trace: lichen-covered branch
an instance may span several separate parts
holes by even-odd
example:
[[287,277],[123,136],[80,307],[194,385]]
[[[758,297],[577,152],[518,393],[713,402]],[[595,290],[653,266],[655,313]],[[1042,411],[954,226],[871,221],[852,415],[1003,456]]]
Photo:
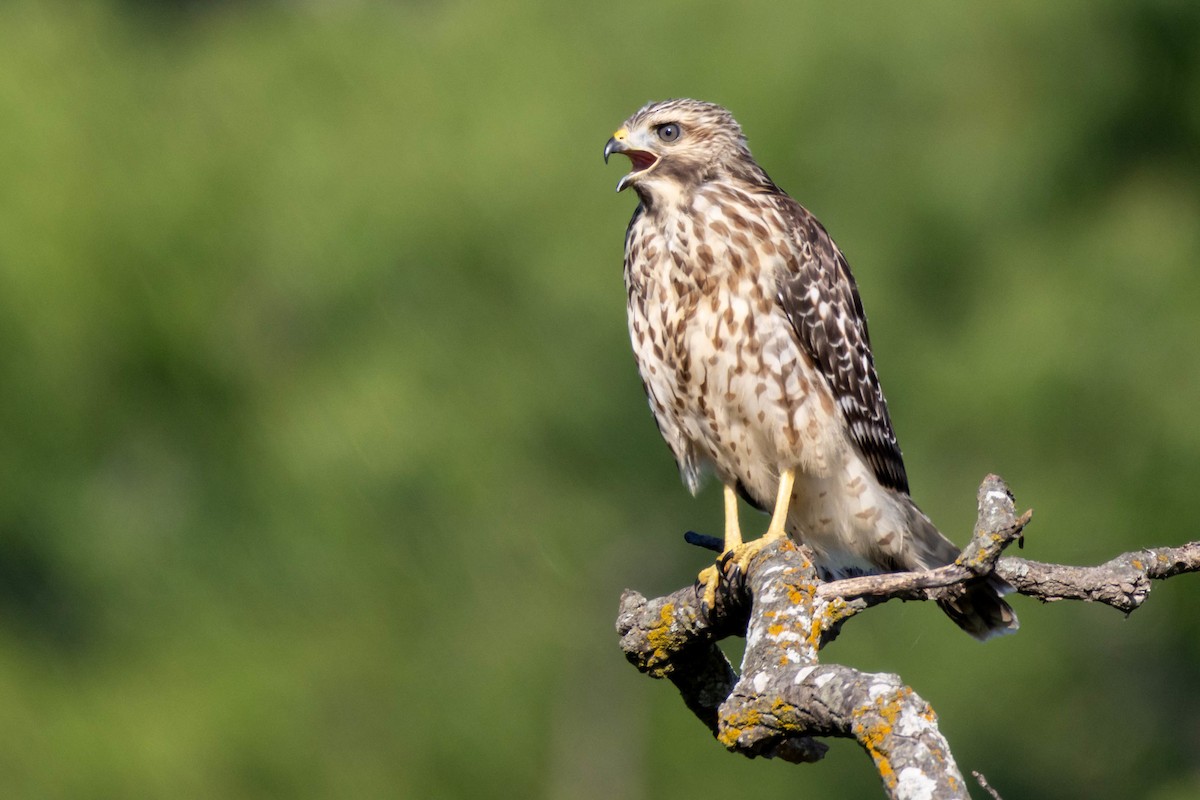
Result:
[[[817,738],[853,738],[870,755],[890,798],[968,798],[967,789],[931,708],[896,676],[819,663],[818,653],[853,615],[888,599],[932,599],[962,583],[997,574],[1021,593],[1045,600],[1076,599],[1103,602],[1130,613],[1149,593],[1151,581],[1200,570],[1200,543],[1130,552],[1097,567],[1073,567],[1000,556],[1004,549],[1021,538],[1032,513],[1017,515],[1011,494],[1002,480],[989,474],[979,489],[979,516],[972,540],[954,564],[933,570],[821,582],[805,550],[785,540],[763,547],[742,573],[735,568],[721,578],[713,608],[706,605],[695,585],[651,601],[631,590],[622,596],[617,626],[625,654],[642,672],[674,682],[686,704],[727,748],[745,755],[781,758],[798,763],[820,760],[827,748]],[[716,644],[725,637],[744,634],[748,642],[739,676]]]
[[[820,760],[827,748],[814,737],[854,738],[872,758],[890,798],[968,798],[965,785],[931,708],[895,675],[866,673],[845,666],[820,664],[816,655],[831,630],[836,630],[849,604],[840,598],[825,600],[815,596],[819,578],[804,551],[786,540],[764,548],[750,563],[746,574],[722,582],[715,608],[707,610],[694,587],[651,601],[629,590],[623,595],[618,623],[622,647],[630,661],[645,673],[673,681],[686,703],[726,747],[746,755],[776,757],[799,763]],[[736,676],[714,642],[733,631],[745,631],[747,644],[740,677]],[[752,610],[747,617],[745,598],[752,598]]]
[[628,659],[641,671],[655,678],[668,678],[678,687],[686,705],[716,734],[717,716],[720,705],[730,693],[737,677],[727,658],[717,645],[717,628],[711,626],[695,587],[687,587],[668,596],[649,601],[637,592],[626,590],[622,596],[617,625],[622,647]]
[[1162,547],[1126,553],[1098,566],[1085,567],[1051,564],[1011,557],[1000,558],[995,571],[1020,593],[1048,602],[1067,599],[1101,602],[1127,613],[1137,610],[1151,591],[1151,581],[1164,579],[1181,574],[1200,571],[1200,542],[1193,542],[1177,547]]

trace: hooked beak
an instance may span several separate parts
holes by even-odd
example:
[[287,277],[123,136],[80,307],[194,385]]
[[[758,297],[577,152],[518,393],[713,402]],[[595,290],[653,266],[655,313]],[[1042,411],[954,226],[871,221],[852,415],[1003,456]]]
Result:
[[633,170],[621,178],[616,187],[618,193],[631,185],[633,181],[653,168],[659,161],[659,157],[650,152],[633,148],[628,143],[629,133],[626,128],[621,128],[607,141],[603,153],[606,165],[610,156],[615,153],[623,154],[630,159]]

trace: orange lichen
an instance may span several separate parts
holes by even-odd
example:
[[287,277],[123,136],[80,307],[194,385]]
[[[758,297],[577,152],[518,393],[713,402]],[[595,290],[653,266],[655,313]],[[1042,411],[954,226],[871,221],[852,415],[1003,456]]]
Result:
[[787,702],[780,698],[776,698],[772,703],[771,711],[772,715],[776,717],[780,724],[781,729],[789,730],[793,730],[795,726],[794,720],[795,718],[796,706]]
[[739,714],[726,716],[721,719],[717,739],[730,750],[736,749],[740,739],[754,728],[764,727],[764,717],[766,717],[766,727],[785,733],[804,733],[796,724],[797,715],[795,706],[777,697],[771,704],[770,710],[766,714],[755,708],[747,708]]
[[838,623],[854,614],[854,610],[841,598],[835,598],[822,606],[818,606],[819,612],[814,614],[807,641],[809,645],[815,649],[819,648],[821,636],[826,632],[832,630]]
[[872,706],[860,707],[853,712],[854,719],[853,732],[858,740],[871,756],[880,775],[890,788],[896,785],[896,777],[886,755],[891,735],[901,712],[904,701],[913,691],[907,687],[902,687],[894,691],[879,695]]
[[723,717],[720,721],[719,731],[717,737],[719,742],[731,750],[735,749],[741,736],[749,729],[760,726],[762,721],[762,714],[754,708],[746,709],[741,715]]
[[814,590],[810,585],[790,583],[786,585],[789,601],[794,605],[799,605],[812,597]]
[[647,640],[653,649],[648,663],[650,675],[661,678],[674,670],[670,658],[685,642],[685,637],[681,631],[674,630],[674,619],[675,607],[673,603],[665,603],[660,612],[659,622],[647,632]]

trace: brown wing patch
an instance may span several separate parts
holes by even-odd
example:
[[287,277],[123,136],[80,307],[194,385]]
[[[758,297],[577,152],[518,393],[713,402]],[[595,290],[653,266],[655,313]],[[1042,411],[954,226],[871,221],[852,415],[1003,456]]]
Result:
[[845,259],[819,221],[795,201],[781,193],[773,196],[788,227],[794,256],[786,259],[788,267],[779,277],[777,299],[794,330],[798,340],[818,371],[824,376],[848,426],[850,437],[882,485],[907,494],[909,487],[901,453],[872,359],[867,324],[858,290]]

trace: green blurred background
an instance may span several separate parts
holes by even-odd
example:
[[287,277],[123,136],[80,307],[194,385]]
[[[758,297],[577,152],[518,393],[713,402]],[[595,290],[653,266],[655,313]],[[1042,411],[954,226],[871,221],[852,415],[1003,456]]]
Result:
[[[955,540],[966,540],[980,478],[999,471],[1036,515],[1025,556],[1092,564],[1125,550],[1194,539],[1200,463],[1200,9],[1191,1],[828,4],[427,2],[190,3],[10,2],[0,7],[0,783],[3,797],[448,797],[878,797],[871,762],[850,742],[836,742],[826,763],[800,767],[727,755],[665,684],[648,681],[622,660],[612,623],[623,587],[661,595],[689,582],[709,556],[681,543],[683,530],[719,531],[720,492],[689,498],[645,406],[627,343],[620,269],[623,231],[635,200],[612,191],[623,168],[600,161],[607,136],[646,99],[692,95],[730,106],[771,176],[822,218],[855,265],[916,498]],[[1200,576],[1162,584],[1130,620],[1102,607],[1017,601],[1021,634],[980,647],[925,604],[889,605],[853,622],[826,658],[900,674],[934,705],[964,770],[981,769],[1007,798],[1191,798],[1200,794]]]

